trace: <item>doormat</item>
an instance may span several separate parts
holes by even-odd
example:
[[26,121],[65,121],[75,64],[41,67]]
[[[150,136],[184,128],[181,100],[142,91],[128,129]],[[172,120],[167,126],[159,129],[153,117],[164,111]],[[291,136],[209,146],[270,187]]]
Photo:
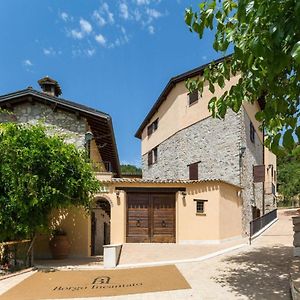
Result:
[[0,296],[0,300],[15,300],[19,299],[26,300],[49,299],[74,298],[112,296],[133,294],[184,289],[192,288],[178,270],[174,264],[169,266],[139,268],[114,270],[80,271],[58,271],[44,272],[40,271],[34,274]]

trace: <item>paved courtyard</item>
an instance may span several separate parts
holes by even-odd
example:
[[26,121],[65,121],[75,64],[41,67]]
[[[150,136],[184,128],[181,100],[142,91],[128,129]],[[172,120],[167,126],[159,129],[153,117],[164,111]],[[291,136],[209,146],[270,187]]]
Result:
[[[289,271],[292,258],[292,228],[291,213],[286,211],[278,211],[279,221],[267,230],[250,245],[204,261],[187,263],[177,263],[176,265],[193,289],[164,292],[160,292],[101,298],[102,299],[213,299],[290,299],[289,284]],[[0,281],[0,294],[6,290],[8,286],[12,286],[23,278],[13,278],[5,281]],[[29,276],[29,274],[24,274],[23,277]],[[100,299],[98,298],[85,298],[88,299]]]

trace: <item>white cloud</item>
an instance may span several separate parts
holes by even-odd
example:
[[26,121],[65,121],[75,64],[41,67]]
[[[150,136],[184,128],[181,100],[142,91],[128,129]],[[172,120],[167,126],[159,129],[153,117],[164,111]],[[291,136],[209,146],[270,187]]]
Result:
[[57,51],[54,49],[52,48],[54,47],[50,47],[48,48],[43,48],[43,54],[47,56],[54,56],[58,54],[62,54],[62,53],[61,51]]
[[127,20],[129,17],[129,13],[127,4],[123,2],[124,3],[120,3],[119,8],[120,12],[120,16],[124,19]]
[[114,23],[114,16],[112,12],[110,10],[109,6],[105,1],[100,8],[105,14],[106,12],[106,15],[108,19],[109,23]]
[[203,55],[202,58],[202,60],[207,60],[207,56]]
[[101,16],[99,12],[95,10],[93,13],[93,18],[97,21],[98,25],[102,27],[103,26],[107,24],[107,23],[103,16]]
[[150,25],[149,27],[148,25],[148,31],[150,34],[154,34],[155,32],[154,26]]
[[22,62],[25,67],[32,67],[33,65],[33,63],[28,59],[24,60],[22,61],[24,62]]
[[96,42],[100,44],[101,46],[105,46],[106,45],[106,41],[105,37],[101,34],[99,34],[95,36],[95,38]]
[[73,38],[76,39],[82,39],[84,36],[84,34],[80,31],[73,29],[70,33]]
[[149,17],[156,19],[160,17],[162,17],[162,13],[155,9],[147,8],[146,10],[146,14],[147,13]]
[[149,5],[150,4],[150,0],[136,0],[137,5]]
[[92,32],[92,25],[86,20],[81,18],[79,24],[80,22],[81,31],[82,33],[86,33],[88,34]]
[[60,15],[61,19],[66,22],[69,21],[70,17],[69,16],[66,12],[62,12]]
[[92,57],[96,52],[97,51],[93,48],[89,49],[88,49],[84,52],[86,52],[87,56]]

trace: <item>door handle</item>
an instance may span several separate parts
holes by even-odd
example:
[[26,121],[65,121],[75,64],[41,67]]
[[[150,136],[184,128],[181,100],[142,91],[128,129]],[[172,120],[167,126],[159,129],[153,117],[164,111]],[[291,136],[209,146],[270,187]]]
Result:
[[163,220],[161,224],[162,224],[162,227],[166,227],[166,222]]
[[141,226],[140,220],[138,219],[136,223],[136,226],[139,227]]

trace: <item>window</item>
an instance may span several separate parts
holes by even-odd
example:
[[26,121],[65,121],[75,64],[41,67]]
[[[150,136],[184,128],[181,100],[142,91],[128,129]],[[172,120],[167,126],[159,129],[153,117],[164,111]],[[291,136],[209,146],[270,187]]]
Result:
[[158,126],[158,119],[157,119],[151,123],[147,128],[147,133],[149,137],[153,132],[155,132],[157,130]]
[[192,163],[194,164],[190,164],[189,167],[189,179],[192,180],[198,180],[198,163]]
[[251,142],[253,142],[254,144],[255,140],[255,129],[252,122],[250,122],[250,138]]
[[194,200],[196,203],[196,214],[200,214],[201,215],[205,214],[205,202],[207,202],[207,200],[194,199]]
[[199,98],[199,95],[198,90],[196,90],[194,91],[189,93],[188,95],[189,105],[191,105],[197,102]]
[[157,162],[158,151],[156,146],[155,148],[154,148],[148,152],[148,166],[150,166]]

